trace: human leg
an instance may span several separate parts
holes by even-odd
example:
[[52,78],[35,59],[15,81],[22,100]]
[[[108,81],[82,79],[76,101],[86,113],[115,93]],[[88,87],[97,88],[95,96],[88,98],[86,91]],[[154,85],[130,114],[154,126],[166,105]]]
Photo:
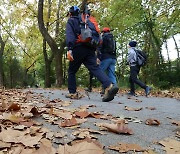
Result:
[[141,81],[137,78],[138,74],[139,74],[140,68],[137,66],[131,66],[130,69],[130,82],[132,90],[131,88],[132,92],[134,90],[135,91],[134,83],[138,85],[142,88],[145,89],[147,86]]
[[109,78],[113,84],[117,84],[115,73],[115,69],[116,59],[111,59],[111,63],[110,63],[108,68],[107,69],[107,74]]
[[76,76],[75,75],[81,65],[81,63],[76,61],[73,61],[69,63],[68,76],[68,87],[69,93],[76,93]]
[[120,89],[115,85],[113,85],[108,77],[100,68],[96,63],[96,58],[91,55],[87,56],[86,60],[83,62],[85,66],[90,70],[88,71],[91,71],[94,76],[97,77],[98,80],[102,83],[103,87],[103,88],[107,89],[105,91],[105,95],[103,97],[102,101],[106,102],[110,101],[114,99],[114,97],[118,91]]

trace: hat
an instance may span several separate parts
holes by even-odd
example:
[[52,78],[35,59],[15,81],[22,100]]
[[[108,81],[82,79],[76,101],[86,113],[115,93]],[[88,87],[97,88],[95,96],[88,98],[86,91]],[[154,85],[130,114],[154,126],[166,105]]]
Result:
[[72,6],[71,8],[70,6],[69,12],[73,15],[78,15],[80,11],[79,7],[77,6]]
[[130,47],[136,47],[137,43],[136,41],[130,41],[129,44]]
[[104,27],[102,31],[103,32],[110,32],[110,28],[108,27]]

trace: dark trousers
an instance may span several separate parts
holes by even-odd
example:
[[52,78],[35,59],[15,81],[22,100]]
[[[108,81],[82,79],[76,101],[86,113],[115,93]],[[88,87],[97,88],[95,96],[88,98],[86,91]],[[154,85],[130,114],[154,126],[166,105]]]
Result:
[[93,84],[92,86],[93,82],[93,75],[90,71],[89,74],[89,87],[88,85],[89,89],[93,89],[92,88]]
[[145,89],[146,87],[146,85],[141,81],[137,78],[138,74],[139,74],[140,68],[139,66],[130,66],[130,75],[129,79],[130,85],[130,91],[133,93],[135,93],[135,84],[139,85],[141,88]]
[[[76,91],[76,77],[75,75],[76,73],[79,69],[82,63],[83,64],[84,64],[93,75],[93,76],[97,77],[97,78],[102,84],[104,88],[107,88],[111,83],[111,82],[107,76],[100,68],[97,64],[96,61],[95,51],[94,50],[89,48],[85,46],[78,46],[74,48],[72,52],[74,60],[75,61],[73,61],[69,63],[68,76],[68,87],[69,93],[75,93]],[[83,79],[83,76],[82,77]]]

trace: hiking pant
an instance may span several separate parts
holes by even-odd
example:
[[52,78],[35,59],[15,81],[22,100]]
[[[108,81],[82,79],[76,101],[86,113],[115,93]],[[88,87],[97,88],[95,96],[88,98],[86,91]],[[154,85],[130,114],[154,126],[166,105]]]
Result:
[[115,73],[115,69],[116,59],[110,58],[106,58],[108,59],[103,59],[100,64],[100,68],[105,72],[106,72],[109,78],[113,84],[116,84],[117,83]]
[[139,66],[130,66],[130,75],[129,79],[130,85],[130,92],[135,93],[135,84],[139,85],[141,88],[145,89],[147,86],[137,78],[138,74],[139,74],[140,68]]
[[[70,61],[69,65],[68,74],[68,87],[69,93],[75,93],[76,91],[76,77],[75,75],[76,73],[79,69],[82,63],[83,64],[84,64],[93,75],[102,83],[103,87],[104,88],[108,88],[106,87],[110,86],[111,82],[110,80],[104,72],[100,69],[99,65],[97,65],[96,61],[95,50],[92,49],[85,46],[80,45],[80,46],[75,47],[72,51],[73,56],[74,60],[75,61]],[[80,77],[83,79],[84,77],[85,76]]]

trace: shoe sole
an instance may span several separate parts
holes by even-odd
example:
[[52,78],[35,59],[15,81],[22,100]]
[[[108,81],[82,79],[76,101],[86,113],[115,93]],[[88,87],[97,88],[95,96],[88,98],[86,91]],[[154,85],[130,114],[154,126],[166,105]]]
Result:
[[114,97],[117,93],[119,89],[118,87],[115,87],[111,90],[109,90],[109,93],[107,98],[102,98],[103,103],[104,102],[108,102],[114,99]]
[[152,89],[150,86],[148,93],[146,93],[146,96],[147,98],[150,93]]

